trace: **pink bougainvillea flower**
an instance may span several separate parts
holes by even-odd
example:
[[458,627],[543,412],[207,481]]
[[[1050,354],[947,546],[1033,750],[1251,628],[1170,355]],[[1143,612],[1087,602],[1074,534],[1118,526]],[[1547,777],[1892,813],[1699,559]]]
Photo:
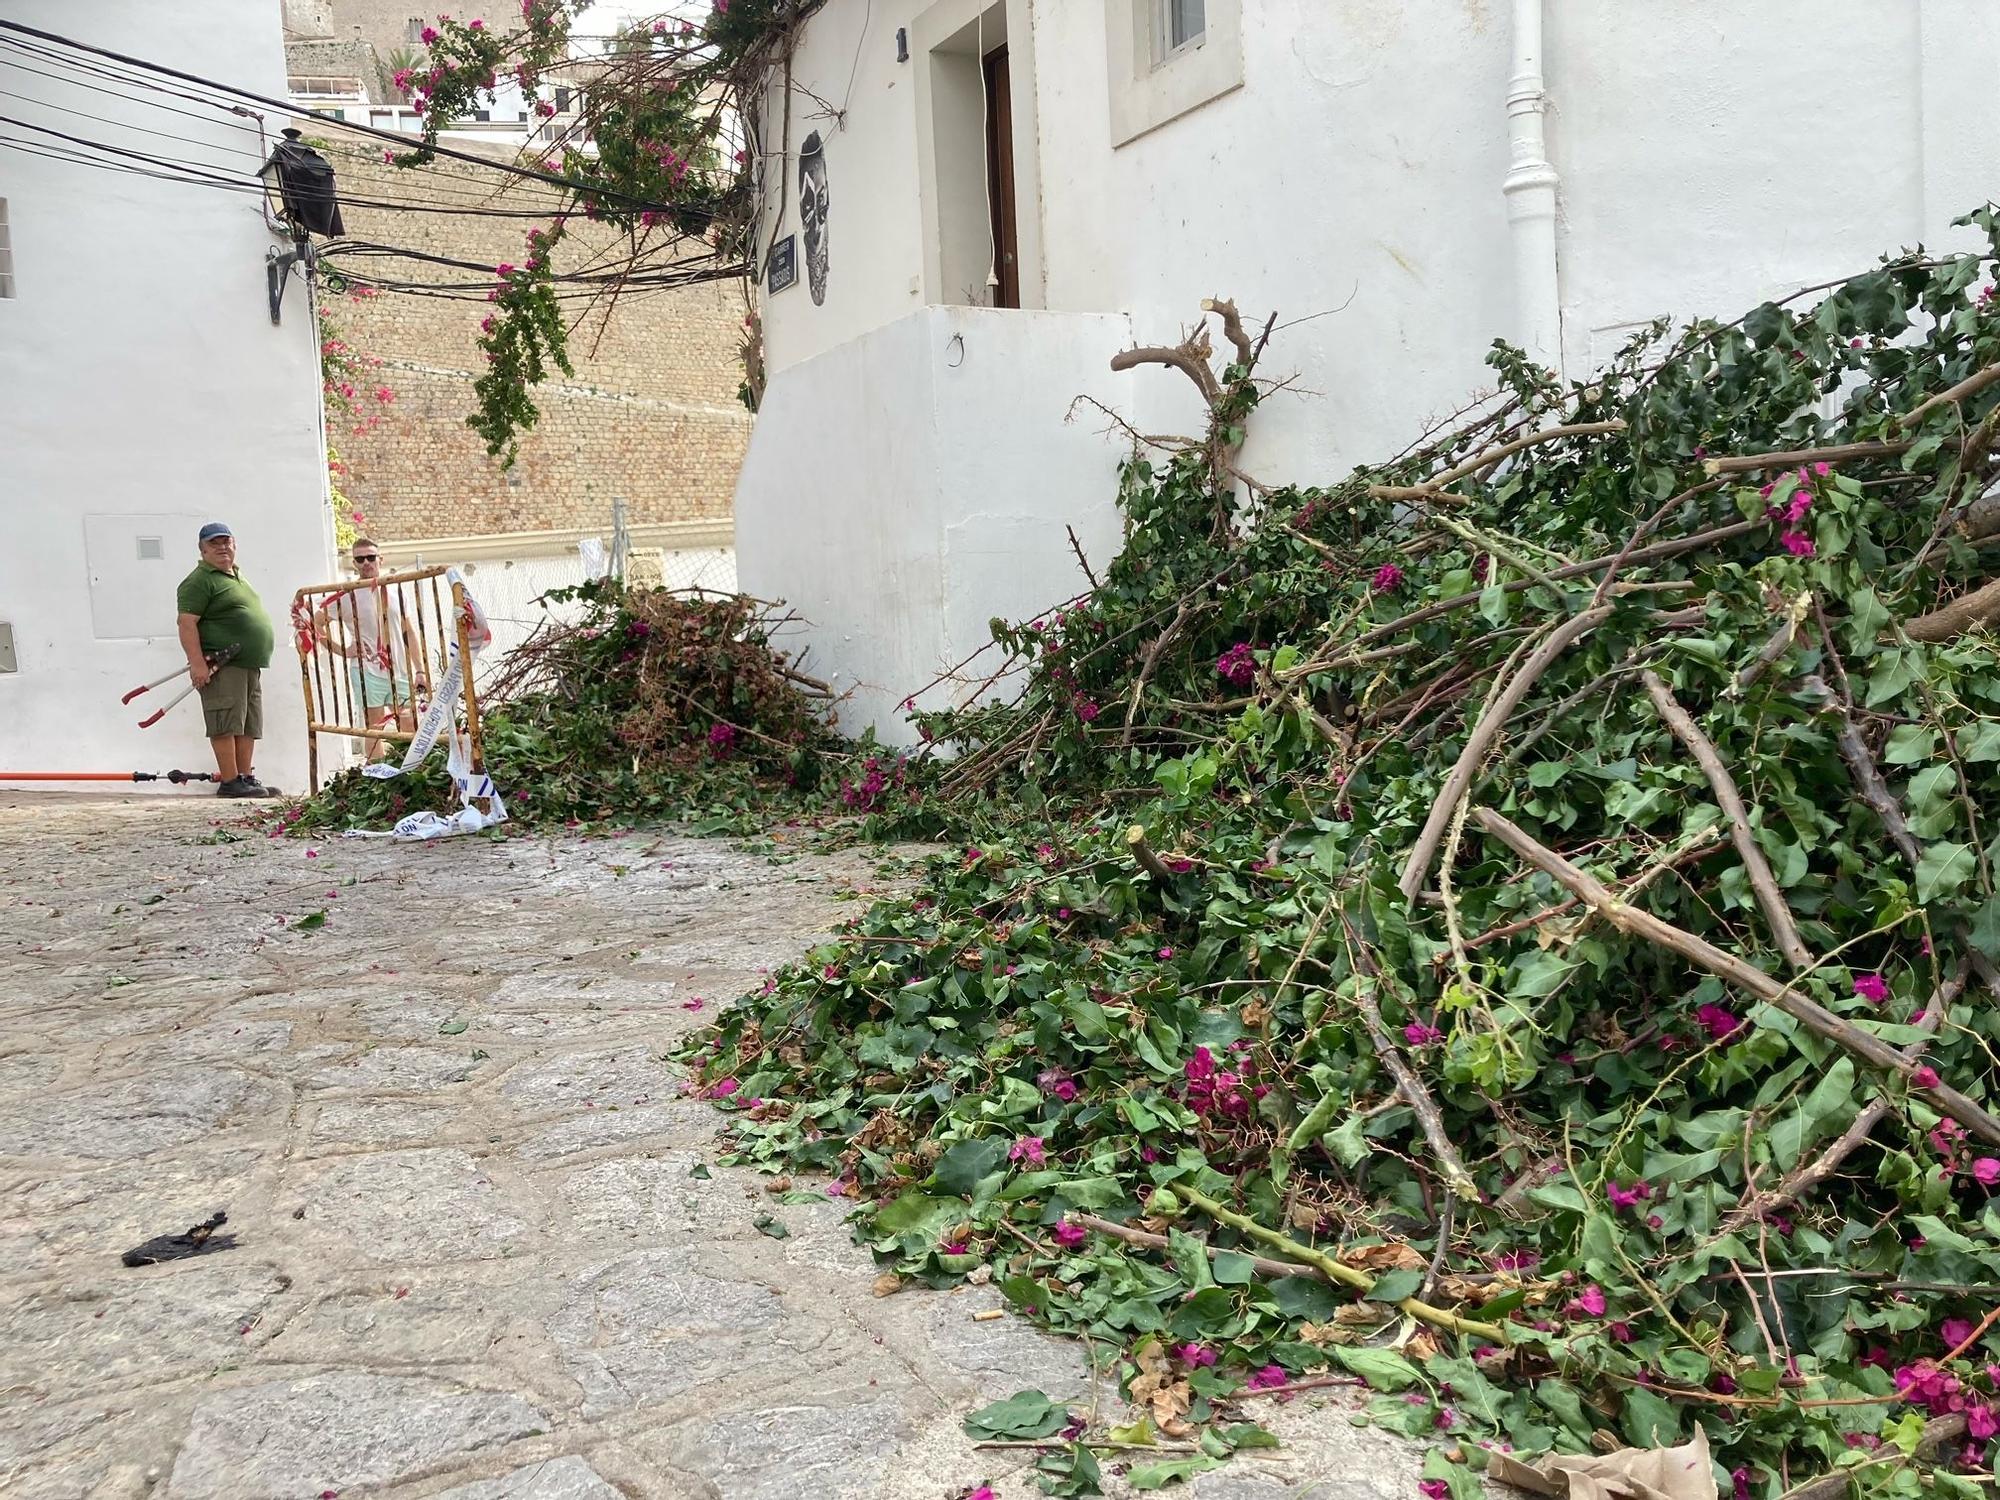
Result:
[[439,39],[439,34],[434,27],[424,26],[420,32],[420,40],[427,45],[434,43]]
[[1927,1065],[1915,1067],[1910,1076],[1912,1083],[1917,1087],[1927,1089],[1936,1089],[1941,1081],[1935,1070]]
[[[989,1485],[982,1484],[964,1494],[963,1500],[996,1500],[995,1493]],[[664,22],[657,22],[655,27],[664,28]]]
[[1880,973],[1866,973],[1855,977],[1852,984],[1853,993],[1858,997],[1877,1004],[1885,1002],[1889,997],[1889,989],[1885,979]]
[[1211,1367],[1217,1362],[1217,1351],[1197,1343],[1189,1343],[1178,1347],[1175,1352],[1182,1362],[1192,1368]]
[[1403,1034],[1407,1043],[1414,1047],[1433,1045],[1443,1040],[1444,1034],[1439,1028],[1424,1023],[1412,1022],[1403,1027]]
[[1397,589],[1404,580],[1404,571],[1395,563],[1385,563],[1376,570],[1371,579],[1371,590],[1378,593],[1389,593]]
[[1162,946],[1157,953],[1157,957],[1162,961],[1170,961],[1174,956],[1175,950],[1170,946]]
[[1024,1163],[1030,1167],[1043,1165],[1046,1159],[1044,1139],[1040,1137],[1024,1137],[1013,1142],[1008,1151],[1008,1160]]
[[1595,1283],[1586,1286],[1580,1294],[1568,1304],[1567,1312],[1571,1315],[1586,1315],[1592,1317],[1602,1317],[1608,1308],[1604,1292]]
[[1812,539],[1803,532],[1796,530],[1788,530],[1781,534],[1780,542],[1791,555],[1798,557],[1809,557],[1815,554],[1815,545]]
[[1982,1185],[1990,1186],[2000,1181],[2000,1158],[1989,1157],[1977,1158],[1972,1164],[1971,1175]]
[[1732,1500],[1750,1500],[1751,1492],[1751,1475],[1747,1466],[1739,1466],[1731,1471],[1732,1488]]
[[970,1246],[963,1238],[955,1239],[940,1238],[939,1249],[941,1253],[953,1255],[964,1255],[970,1253]]
[[1082,1227],[1064,1219],[1054,1226],[1053,1235],[1059,1246],[1066,1250],[1079,1249],[1087,1240],[1087,1233]]
[[725,1098],[736,1094],[740,1086],[738,1080],[733,1077],[727,1077],[714,1085],[707,1091],[710,1098]]
[[1614,1207],[1631,1207],[1652,1197],[1652,1190],[1650,1183],[1640,1179],[1628,1188],[1621,1188],[1615,1182],[1608,1185],[1606,1189],[1606,1196]]
[[1969,1436],[1983,1441],[2000,1433],[2000,1416],[1997,1416],[1992,1406],[1984,1403],[1969,1404],[1966,1411],[1966,1431]]
[[1049,1069],[1038,1075],[1037,1082],[1045,1096],[1055,1098],[1066,1104],[1074,1101],[1078,1095],[1078,1088],[1073,1079],[1060,1069]]
[[831,1199],[844,1197],[848,1195],[848,1186],[845,1181],[838,1179],[828,1184],[825,1190],[825,1195]]
[[1271,1390],[1287,1385],[1290,1377],[1283,1368],[1274,1364],[1269,1364],[1254,1372],[1248,1379],[1247,1388],[1251,1390]]
[[1442,1479],[1419,1480],[1418,1491],[1428,1500],[1448,1500],[1450,1491],[1448,1482]]
[[1696,1017],[1697,1022],[1715,1042],[1724,1041],[1736,1032],[1743,1024],[1742,1020],[1723,1007],[1706,1002],[1697,1008]]

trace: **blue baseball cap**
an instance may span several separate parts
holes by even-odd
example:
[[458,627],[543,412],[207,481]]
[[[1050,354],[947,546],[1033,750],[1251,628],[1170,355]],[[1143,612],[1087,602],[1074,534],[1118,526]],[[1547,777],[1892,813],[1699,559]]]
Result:
[[203,544],[219,538],[233,538],[233,530],[227,523],[211,522],[202,526],[198,534],[198,541]]

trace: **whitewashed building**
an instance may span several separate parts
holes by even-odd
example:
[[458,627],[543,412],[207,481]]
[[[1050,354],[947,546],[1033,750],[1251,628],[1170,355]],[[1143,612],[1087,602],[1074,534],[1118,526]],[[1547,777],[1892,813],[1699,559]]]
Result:
[[2000,7],[1989,0],[1422,0],[830,0],[807,21],[793,57],[790,108],[775,77],[766,103],[763,325],[770,382],[737,493],[739,572],[746,590],[789,599],[814,622],[819,665],[857,692],[850,722],[892,728],[900,699],[985,640],[990,616],[1033,614],[1083,587],[1063,525],[1098,559],[1116,547],[1115,468],[1125,446],[1075,396],[1097,397],[1147,432],[1195,430],[1192,387],[1170,370],[1111,375],[1111,355],[1133,343],[1174,343],[1211,295],[1281,324],[1259,373],[1297,380],[1255,416],[1243,467],[1265,483],[1322,482],[1393,452],[1488,381],[1482,358],[1497,335],[1578,376],[1656,314],[1733,316],[1763,298],[1867,266],[1885,249],[1951,243],[1950,219],[2000,193],[1989,115],[2000,72]]
[[[242,568],[269,608],[279,633],[277,655],[265,679],[266,743],[256,765],[262,780],[293,791],[305,783],[304,714],[285,615],[294,589],[333,577],[314,322],[303,285],[294,278],[274,327],[266,293],[266,248],[278,244],[253,185],[261,158],[286,120],[233,112],[188,85],[166,94],[131,70],[37,43],[0,31],[0,162],[0,771],[214,771],[195,699],[147,731],[136,724],[169,690],[121,707],[123,692],[184,663],[175,630],[175,585],[197,563],[196,529],[213,518],[235,526]],[[163,5],[154,0],[0,0],[0,18],[280,98],[286,86],[279,9],[271,0],[204,0],[198,5]],[[242,185],[239,191],[140,174],[136,153],[194,163]]]

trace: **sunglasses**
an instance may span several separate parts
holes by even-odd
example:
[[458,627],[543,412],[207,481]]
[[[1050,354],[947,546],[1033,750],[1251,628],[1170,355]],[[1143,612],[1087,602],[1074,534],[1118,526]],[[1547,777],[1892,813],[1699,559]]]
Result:
[[368,554],[364,555],[356,555],[353,560],[357,565],[377,563],[379,559],[378,555],[374,554]]

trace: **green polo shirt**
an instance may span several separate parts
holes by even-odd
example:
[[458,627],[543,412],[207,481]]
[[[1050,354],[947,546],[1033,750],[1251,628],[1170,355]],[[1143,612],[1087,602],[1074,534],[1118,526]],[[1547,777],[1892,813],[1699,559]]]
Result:
[[204,653],[212,655],[234,645],[238,653],[229,664],[254,669],[268,668],[274,651],[274,628],[259,599],[240,572],[221,571],[204,560],[178,585],[177,613],[199,617],[198,637]]

